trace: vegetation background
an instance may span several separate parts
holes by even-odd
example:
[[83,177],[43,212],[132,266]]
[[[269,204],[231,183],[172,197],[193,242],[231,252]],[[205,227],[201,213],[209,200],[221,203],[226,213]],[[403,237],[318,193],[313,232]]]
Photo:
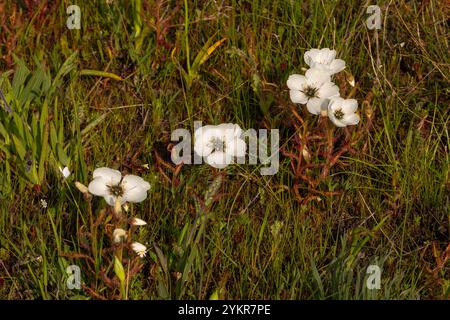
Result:
[[[449,7],[447,1],[371,1],[217,0],[68,1],[2,0],[0,4],[0,87],[5,97],[0,111],[0,297],[6,299],[181,299],[448,299],[450,293],[449,166]],[[170,160],[170,133],[177,128],[191,128],[197,119],[206,124],[233,122],[244,128],[280,128],[281,146],[287,150],[297,150],[296,137],[320,131],[323,121],[290,102],[285,80],[292,73],[304,73],[303,52],[313,48],[331,47],[347,62],[347,69],[336,77],[342,96],[352,96],[359,101],[360,124],[344,132],[353,140],[353,152],[344,152],[322,180],[310,184],[321,173],[314,167],[305,169],[303,178],[292,167],[293,158],[281,153],[279,173],[274,176],[260,176],[258,166],[234,165],[220,171],[205,165],[175,167]],[[95,257],[95,272],[88,272],[89,261],[85,233],[87,214],[83,195],[73,186],[76,180],[88,185],[95,168],[105,166],[141,176],[153,185],[145,202],[132,206],[128,214],[147,220],[148,225],[139,229],[135,238],[150,249],[136,273],[127,272],[127,295],[121,297],[108,255],[108,236],[94,238],[106,256]],[[66,267],[73,264],[81,266],[83,289],[68,290]],[[366,7],[377,3],[382,13],[382,30],[368,30]],[[81,8],[81,30],[68,30],[66,8],[73,3]],[[367,266],[376,264],[382,269],[380,290],[367,290]],[[318,165],[326,160],[312,151],[301,154],[307,160]],[[101,198],[91,200],[97,214],[107,205]],[[57,167],[68,166],[73,174],[64,181]]]

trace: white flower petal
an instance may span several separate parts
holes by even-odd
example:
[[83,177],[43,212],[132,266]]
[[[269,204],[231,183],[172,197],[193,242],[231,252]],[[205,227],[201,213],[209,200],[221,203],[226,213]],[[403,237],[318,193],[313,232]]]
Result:
[[198,137],[203,139],[213,137],[218,135],[219,133],[220,135],[220,130],[218,130],[218,127],[214,125],[207,125],[196,129],[194,136],[196,138]]
[[290,90],[290,98],[293,103],[306,104],[308,100],[307,96],[302,92],[298,90]]
[[237,157],[241,157],[245,156],[246,152],[247,145],[243,139],[235,138],[227,142],[225,152],[230,155],[233,156]]
[[147,192],[150,188],[150,184],[146,181],[140,177],[133,175],[126,175],[123,179],[121,184],[124,190],[123,199],[124,202],[129,202],[136,203],[141,202],[147,198]]
[[341,71],[345,68],[345,62],[340,59],[335,59],[336,55],[336,51],[328,48],[321,49],[312,49],[308,51],[304,54],[304,59],[306,63],[312,68],[318,69],[322,71],[325,71],[331,75],[332,75]]
[[340,120],[337,119],[333,114],[329,114],[329,117],[332,122],[338,127],[346,127],[346,124]]
[[339,89],[334,83],[330,82],[326,82],[319,88],[318,92],[318,96],[321,98],[329,98],[339,96]]
[[335,74],[343,70],[344,70],[346,65],[344,60],[340,59],[334,59],[329,66],[330,72],[330,74]]
[[142,259],[145,256],[147,249],[144,245],[138,242],[133,242],[131,245],[132,250],[135,251]]
[[338,110],[336,109],[341,109],[342,105],[344,101],[344,99],[343,98],[338,96],[339,97],[334,97],[330,98],[329,109],[332,112]]
[[323,101],[323,99],[316,98],[312,98],[308,100],[307,105],[307,110],[311,113],[316,115],[320,114],[321,110],[321,105]]
[[71,173],[68,167],[64,167],[63,170],[60,166],[59,169],[59,170],[65,179],[69,177]]
[[302,75],[294,74],[292,75],[290,75],[287,81],[287,85],[289,89],[294,90],[302,90],[304,85],[306,84],[306,77]]
[[125,175],[122,181],[122,185],[126,191],[133,188],[138,187],[142,188],[146,191],[150,189],[150,184],[142,178],[138,176],[134,175]]
[[353,99],[346,99],[344,100],[343,100],[341,105],[342,107],[342,111],[347,114],[348,113],[353,113],[357,110],[357,106],[358,106],[357,100]]
[[320,52],[320,50],[314,48],[309,50],[304,54],[304,59],[306,64],[311,67],[312,66],[311,64],[317,59],[318,55]]
[[352,114],[346,114],[344,117],[342,122],[346,124],[347,125],[354,125],[358,124],[360,120],[359,116],[355,113],[350,113]]
[[237,137],[238,138],[240,137],[242,133],[242,129],[236,124],[228,123],[226,124],[220,124],[218,127],[219,131],[220,129],[220,134],[219,138],[226,141],[234,139]]
[[335,50],[331,50],[328,48],[324,48],[322,49],[312,49],[306,52],[304,56],[305,60],[306,63],[311,66],[312,63],[318,63],[326,65],[331,63],[335,57],[336,56],[336,52]]
[[102,177],[108,185],[118,185],[122,177],[120,172],[117,170],[112,169],[105,167],[101,167],[103,168],[98,168],[94,170],[93,175],[94,179],[100,177]]
[[311,68],[318,70],[325,73],[330,74],[330,69],[329,65],[325,65],[320,63],[314,62],[311,64]]
[[311,68],[306,71],[305,75],[307,79],[308,84],[312,85],[316,87],[320,87],[323,83],[330,82],[331,80],[330,74],[326,72],[317,68]]
[[206,163],[207,163],[212,166],[219,169],[222,169],[229,165],[232,161],[232,156],[222,151],[216,151],[209,155],[206,159]]
[[[117,198],[114,196],[110,194],[106,194],[108,195],[104,195],[103,197],[107,203],[109,205],[113,207],[115,206],[115,203]],[[122,197],[121,202],[122,205],[125,201]]]
[[331,64],[334,60],[336,56],[336,52],[335,50],[331,50],[328,48],[324,48],[323,50],[322,48],[322,52],[321,63],[324,64]]
[[125,191],[124,195],[123,196],[122,204],[126,202],[137,203],[139,203],[143,201],[147,198],[147,191],[139,187],[135,187],[135,188]]
[[213,150],[213,149],[210,145],[203,141],[203,139],[196,139],[194,145],[194,151],[200,156],[208,156]]
[[105,180],[101,177],[98,177],[89,183],[88,189],[91,194],[98,196],[104,196],[109,194],[109,190],[108,185],[107,185]]
[[328,114],[328,108],[330,101],[328,98],[324,98],[326,99],[321,99],[320,106],[320,110],[321,110],[320,114],[324,116],[327,116]]

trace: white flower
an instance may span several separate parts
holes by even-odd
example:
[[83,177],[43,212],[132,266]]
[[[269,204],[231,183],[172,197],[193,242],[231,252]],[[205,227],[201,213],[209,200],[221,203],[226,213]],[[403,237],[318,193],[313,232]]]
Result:
[[217,126],[211,125],[204,126],[197,129],[194,134],[195,138],[194,149],[199,156],[205,157],[206,163],[216,168],[224,168],[233,162],[234,157],[241,157],[245,156],[246,150],[246,144],[242,137],[242,129],[236,124],[227,123],[218,125]]
[[138,242],[133,242],[131,245],[133,251],[135,251],[141,258],[145,257],[147,249],[144,245]]
[[126,239],[127,238],[127,234],[125,230],[121,228],[116,228],[113,232],[113,242],[115,243],[119,243]]
[[93,181],[91,181],[88,187],[90,193],[94,195],[103,197],[110,206],[114,206],[116,199],[120,199],[121,204],[128,202],[136,203],[141,202],[146,199],[148,190],[150,189],[150,184],[140,177],[133,175],[125,175],[123,178],[119,171],[104,167],[94,170],[93,175]]
[[324,71],[332,75],[337,73],[341,71],[345,68],[345,62],[341,59],[335,59],[336,55],[336,51],[328,48],[321,49],[312,49],[308,51],[304,54],[304,59],[307,65],[312,68],[316,68],[322,71]]
[[64,167],[64,168],[59,167],[59,171],[60,171],[64,178],[65,179],[67,179],[70,175],[71,173],[68,167]]
[[143,220],[138,218],[134,218],[131,220],[131,224],[135,226],[139,226],[148,225],[146,224],[148,223]]
[[290,97],[292,102],[295,103],[306,104],[309,112],[313,114],[320,114],[321,108],[325,109],[329,98],[335,97],[339,96],[339,89],[331,80],[331,76],[327,73],[315,68],[306,70],[305,76],[296,74],[290,75],[287,81],[287,85],[290,90]]
[[340,127],[344,127],[348,125],[355,125],[359,123],[360,117],[354,112],[357,110],[358,102],[354,99],[344,99],[340,97],[336,97],[331,99],[328,108],[328,115],[330,119],[336,126]]
[[45,209],[48,207],[47,201],[45,199],[41,199],[40,202],[42,208]]

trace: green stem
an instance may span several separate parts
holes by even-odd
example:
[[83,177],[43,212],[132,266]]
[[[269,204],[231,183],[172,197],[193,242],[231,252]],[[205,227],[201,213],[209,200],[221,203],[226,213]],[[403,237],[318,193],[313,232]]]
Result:
[[95,262],[96,282],[96,287],[97,285],[97,280],[99,271],[100,263],[98,257],[97,235],[96,225],[95,227],[94,223],[94,220],[91,203],[89,202],[88,208],[89,218],[91,237],[91,241],[92,253],[94,257]]
[[185,46],[186,54],[187,66],[188,74],[190,77],[191,73],[190,56],[189,42],[188,33],[189,16],[188,13],[188,4],[187,0],[184,0],[185,14],[185,27],[184,34]]

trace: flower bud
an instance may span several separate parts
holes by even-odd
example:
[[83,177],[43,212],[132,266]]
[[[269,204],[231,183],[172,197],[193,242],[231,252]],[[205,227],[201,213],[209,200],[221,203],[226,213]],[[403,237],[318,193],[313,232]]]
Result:
[[121,228],[116,228],[113,232],[113,242],[115,243],[119,243],[126,239],[127,238],[127,234],[125,230]]
[[121,203],[122,199],[119,195],[119,197],[117,197],[114,203],[114,211],[117,218],[120,218],[122,213],[122,207]]
[[146,223],[144,220],[137,218],[132,218],[130,224],[134,226],[140,226],[147,225],[147,221]]
[[87,187],[83,184],[77,181],[75,183],[76,188],[81,192],[84,194],[88,194],[89,192],[88,187]]

